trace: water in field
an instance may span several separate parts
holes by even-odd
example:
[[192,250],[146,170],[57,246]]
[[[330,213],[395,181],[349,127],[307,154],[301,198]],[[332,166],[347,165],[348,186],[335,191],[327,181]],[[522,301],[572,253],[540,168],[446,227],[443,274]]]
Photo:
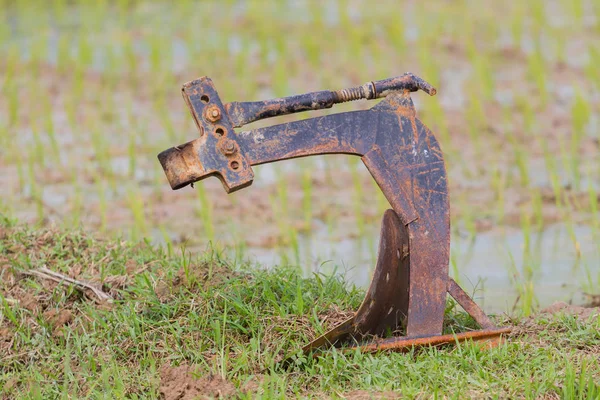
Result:
[[[518,309],[517,302],[520,295],[518,286],[531,281],[537,302],[542,308],[558,300],[580,304],[585,302],[584,292],[594,291],[594,282],[598,279],[599,269],[597,263],[590,264],[590,260],[600,260],[599,246],[590,228],[583,226],[573,228],[577,245],[573,242],[566,226],[557,224],[549,227],[542,232],[531,234],[529,252],[524,249],[525,238],[522,232],[516,230],[483,233],[470,240],[458,234],[452,237],[450,273],[477,302],[488,312],[500,313]],[[378,226],[373,226],[363,238],[347,239],[335,242],[329,241],[325,227],[318,229],[310,236],[301,236],[297,251],[290,249],[276,251],[258,248],[245,248],[244,256],[262,265],[271,266],[290,263],[296,265],[297,259],[307,275],[317,272],[330,273],[336,272],[345,274],[349,282],[364,288],[368,287],[376,261],[376,255],[379,238]]]

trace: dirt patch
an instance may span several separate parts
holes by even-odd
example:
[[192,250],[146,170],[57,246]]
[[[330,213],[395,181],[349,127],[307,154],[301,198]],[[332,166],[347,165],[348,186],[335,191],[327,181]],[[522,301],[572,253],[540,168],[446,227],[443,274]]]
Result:
[[69,324],[73,319],[73,314],[70,310],[66,309],[49,309],[43,313],[43,317],[45,321],[49,323],[54,329],[54,333],[58,333],[61,327]]
[[596,295],[584,293],[587,299],[586,307],[600,307],[600,294],[596,294]]
[[12,345],[13,335],[12,331],[7,328],[0,328],[0,354],[8,354],[8,350]]
[[[19,349],[10,345],[16,332],[25,327],[34,333],[44,330],[50,331],[51,335],[57,337],[62,335],[66,326],[76,330],[82,329],[90,320],[82,317],[81,304],[93,302],[97,309],[105,310],[114,307],[113,303],[100,300],[94,291],[81,285],[70,283],[67,278],[74,279],[80,284],[84,283],[117,299],[123,298],[133,277],[147,269],[154,260],[139,264],[122,253],[130,250],[122,243],[109,243],[75,231],[66,234],[54,228],[31,230],[24,226],[0,227],[3,231],[0,237],[0,295],[17,313],[18,325],[8,318],[0,319],[0,347],[9,355],[20,354]],[[64,278],[58,281],[35,273],[40,272],[42,267]],[[103,269],[116,273],[101,279]],[[122,248],[123,252],[112,252]]]
[[194,367],[184,364],[177,367],[172,367],[168,365],[164,365],[160,371],[160,386],[159,390],[161,398],[165,400],[186,400],[199,399],[228,398],[232,396],[236,391],[235,387],[229,382],[216,375],[208,375],[199,378],[194,375]]
[[37,298],[30,293],[26,292],[21,292],[21,294],[18,298],[19,305],[24,308],[35,313],[39,312],[41,310],[41,306]]
[[187,270],[182,267],[171,281],[163,279],[158,282],[155,288],[155,292],[161,301],[167,301],[179,288],[184,287],[189,289],[196,288],[203,290],[207,290],[209,288],[218,286],[240,275],[240,272],[233,271],[230,267],[213,262],[191,265]]
[[585,307],[572,305],[562,302],[557,302],[542,310],[541,309],[541,313],[554,314],[560,313],[572,315],[577,317],[582,320],[587,320],[591,317],[596,315],[600,315],[600,307]]
[[578,339],[571,337],[567,334],[568,330],[564,323],[564,316],[572,316],[576,318],[577,322],[580,326],[586,326],[595,323],[593,318],[600,317],[600,308],[596,307],[591,308],[571,305],[563,302],[557,302],[542,310],[537,314],[524,319],[518,322],[513,328],[510,337],[518,341],[523,341],[532,344],[541,348],[556,348],[566,352],[569,349],[578,353],[587,354],[597,354],[599,350],[598,346],[595,342],[591,344],[587,343],[585,339]]
[[376,400],[401,399],[401,394],[391,391],[381,392],[374,392],[362,390],[357,390],[345,394],[341,394],[342,399],[355,400]]

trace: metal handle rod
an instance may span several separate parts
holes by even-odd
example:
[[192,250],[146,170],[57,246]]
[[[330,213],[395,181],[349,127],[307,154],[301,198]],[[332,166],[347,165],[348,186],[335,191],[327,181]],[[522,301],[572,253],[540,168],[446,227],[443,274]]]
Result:
[[252,102],[232,102],[225,105],[227,112],[234,127],[239,127],[261,119],[290,114],[304,111],[325,109],[330,108],[335,104],[362,99],[374,99],[387,96],[391,92],[408,90],[412,92],[422,90],[431,95],[436,95],[436,89],[425,81],[411,73],[407,73],[401,76],[373,82],[369,82],[360,86],[334,91],[320,91],[269,100]]

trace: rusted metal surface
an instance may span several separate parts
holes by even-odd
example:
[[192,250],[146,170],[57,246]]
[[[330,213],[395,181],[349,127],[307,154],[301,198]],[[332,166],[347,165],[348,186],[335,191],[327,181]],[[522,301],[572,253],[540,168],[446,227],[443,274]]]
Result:
[[251,184],[254,176],[250,164],[237,143],[237,136],[229,119],[218,95],[211,80],[207,76],[184,84],[182,94],[191,112],[200,134],[199,138],[180,146],[175,147],[160,153],[158,157],[170,183],[173,189],[179,189],[208,176],[217,176],[221,181],[226,191],[230,193]]
[[495,329],[494,325],[488,317],[469,296],[451,277],[448,281],[448,292],[467,313],[471,315],[480,326],[484,329]]
[[[407,351],[415,347],[440,346],[466,341],[481,342],[488,348],[492,348],[498,346],[506,335],[510,333],[511,328],[495,328],[497,329],[482,330],[434,336],[421,338],[399,337],[392,337],[384,339],[375,340],[370,343],[359,345],[361,351],[371,353],[388,350],[395,351]],[[352,351],[357,347],[352,345],[347,347],[347,351]]]
[[363,85],[336,91],[321,91],[263,101],[251,102],[233,102],[226,105],[227,112],[234,127],[240,127],[257,120],[304,111],[330,108],[335,104],[362,99],[373,99],[385,97],[390,93],[397,92],[422,90],[431,95],[436,95],[436,90],[430,84],[410,73],[398,77],[372,82],[368,82]]
[[408,231],[393,210],[387,210],[383,217],[380,238],[378,260],[370,286],[362,303],[355,315],[347,321],[308,344],[302,350],[307,351],[327,345],[333,345],[351,339],[359,339],[368,335],[382,336],[390,329],[395,330],[406,318],[408,310],[410,257]]
[[[482,331],[451,337],[478,338],[497,337],[506,330],[497,330],[487,316],[448,275],[450,240],[450,223],[448,193],[443,155],[435,136],[417,117],[410,93],[421,89],[433,96],[436,92],[432,86],[412,74],[405,75],[336,91],[323,91],[258,102],[234,102],[223,105],[210,79],[205,77],[185,84],[181,91],[201,134],[198,139],[162,152],[158,156],[173,189],[178,189],[209,176],[218,176],[228,193],[252,184],[253,174],[251,166],[297,157],[335,153],[360,156],[392,207],[383,217],[378,261],[372,282],[364,300],[356,315],[304,347],[306,351],[329,345],[339,345],[371,335],[381,336],[405,326],[406,336],[377,342],[377,349],[387,348],[392,342],[401,347],[449,342],[447,336],[441,336],[447,292],[483,327]],[[233,129],[260,119],[304,111],[329,108],[338,103],[359,99],[373,99],[386,98],[370,110],[336,114],[236,133]],[[365,350],[371,351],[373,344],[364,346]]]

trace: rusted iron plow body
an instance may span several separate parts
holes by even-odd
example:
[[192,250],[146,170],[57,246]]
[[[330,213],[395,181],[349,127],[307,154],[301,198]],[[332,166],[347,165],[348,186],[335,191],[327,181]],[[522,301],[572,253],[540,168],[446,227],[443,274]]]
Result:
[[[179,189],[209,176],[217,176],[228,193],[249,186],[254,178],[251,166],[304,156],[338,153],[360,156],[392,207],[383,216],[378,259],[373,278],[363,303],[354,316],[304,347],[305,351],[350,343],[366,351],[389,349],[401,350],[415,346],[448,344],[463,340],[483,340],[494,346],[509,329],[496,327],[470,297],[449,276],[450,222],[446,172],[442,152],[434,135],[417,117],[410,93],[420,89],[433,96],[437,90],[421,79],[407,72],[402,76],[337,91],[323,91],[264,101],[222,103],[211,80],[206,77],[184,84],[182,93],[200,132],[200,137],[185,144],[163,151],[158,156],[172,189]],[[233,129],[260,119],[310,110],[329,108],[334,104],[359,99],[373,99],[386,98],[369,110],[335,114],[235,133]],[[481,330],[453,335],[441,335],[447,294],[451,295],[481,326]],[[382,337],[405,327],[406,335],[366,342],[370,336]]]

